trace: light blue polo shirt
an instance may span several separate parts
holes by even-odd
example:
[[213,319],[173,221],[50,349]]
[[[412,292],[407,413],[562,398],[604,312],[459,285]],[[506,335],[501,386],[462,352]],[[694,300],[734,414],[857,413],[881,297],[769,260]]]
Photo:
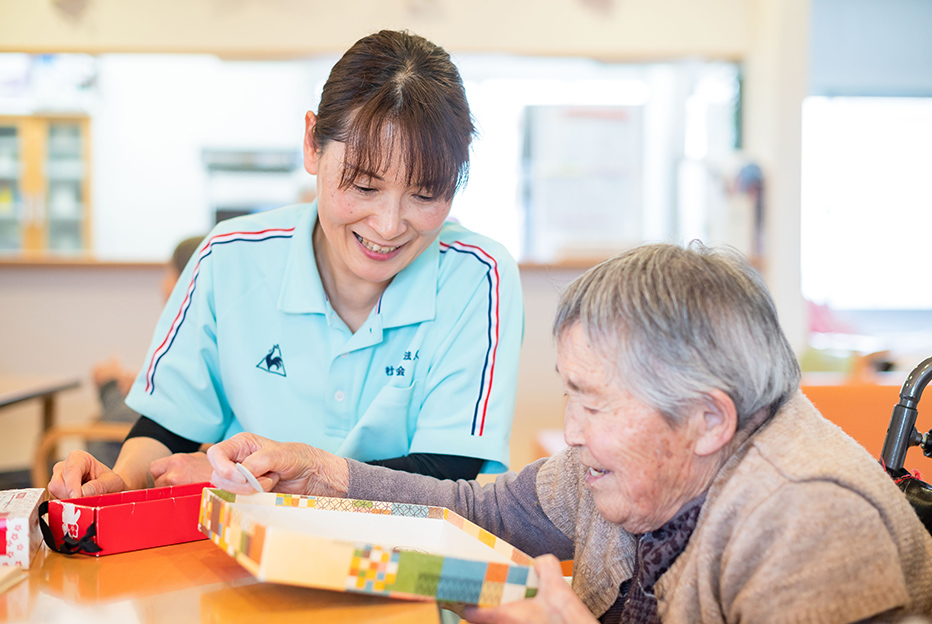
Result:
[[517,264],[500,244],[452,223],[445,224],[437,240],[394,278],[363,325],[353,334],[328,303],[316,266],[312,237],[318,209],[316,203],[297,205],[220,222],[189,261],[160,318],[144,365],[127,399],[129,406],[181,436],[199,442],[217,442],[244,430],[280,441],[299,441],[360,461],[394,458],[414,453],[437,453],[486,459],[483,472],[500,472],[508,466],[510,433],[515,403],[519,351],[523,335],[523,304]]

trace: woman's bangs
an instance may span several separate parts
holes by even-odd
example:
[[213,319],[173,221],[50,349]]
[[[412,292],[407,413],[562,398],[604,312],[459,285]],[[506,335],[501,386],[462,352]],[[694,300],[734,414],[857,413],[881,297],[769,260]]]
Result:
[[[441,118],[427,110],[415,111],[409,106],[388,113],[379,105],[378,98],[374,98],[353,116],[346,134],[344,170],[340,186],[347,186],[363,175],[383,175],[396,160],[404,174],[406,184],[420,189],[431,196],[451,199],[465,181],[468,145],[463,149],[455,144]],[[457,152],[462,152],[463,159],[456,158]]]

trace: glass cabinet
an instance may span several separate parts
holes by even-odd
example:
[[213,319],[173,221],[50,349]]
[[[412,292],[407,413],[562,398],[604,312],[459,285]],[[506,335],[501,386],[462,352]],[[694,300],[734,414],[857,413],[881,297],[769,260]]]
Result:
[[82,116],[0,116],[0,252],[7,254],[26,253],[75,254],[90,249],[90,214],[89,119]]

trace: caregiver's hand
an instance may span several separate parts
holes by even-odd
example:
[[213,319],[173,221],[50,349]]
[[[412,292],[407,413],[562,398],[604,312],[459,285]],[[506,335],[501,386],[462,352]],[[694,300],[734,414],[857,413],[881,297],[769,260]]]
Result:
[[54,466],[52,476],[48,486],[49,493],[53,498],[62,499],[74,498],[86,496],[93,496],[126,490],[126,485],[122,477],[88,453],[81,450],[75,450],[69,454],[65,460],[57,462]]
[[240,463],[256,477],[264,490],[291,493],[338,497],[345,497],[348,490],[349,473],[346,460],[330,453],[305,444],[277,442],[251,433],[240,433],[227,440],[214,445],[206,452],[213,469],[211,480],[214,485],[234,493],[245,494],[253,492],[243,476],[235,467],[235,463]]
[[112,470],[84,451],[76,450],[69,454],[67,458],[54,466],[52,478],[48,486],[51,496],[59,499],[86,496],[93,496],[116,492],[152,487],[152,477],[149,471],[150,465],[160,458],[171,454],[168,448],[159,441],[144,436],[128,439],[123,443],[120,453]]
[[153,461],[149,468],[156,487],[188,484],[202,482],[210,480],[212,469],[204,452],[178,453]]
[[535,570],[539,578],[538,594],[530,599],[514,602],[491,608],[477,607],[467,607],[462,614],[465,619],[476,624],[506,624],[529,623],[564,624],[597,624],[597,620],[575,594],[563,577],[559,561],[552,555],[544,555],[534,560]]

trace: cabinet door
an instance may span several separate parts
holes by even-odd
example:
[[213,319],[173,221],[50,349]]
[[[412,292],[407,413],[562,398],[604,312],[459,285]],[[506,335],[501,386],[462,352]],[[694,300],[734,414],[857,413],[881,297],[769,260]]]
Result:
[[18,116],[0,118],[0,252],[53,253],[79,253],[90,249],[89,188],[89,120],[85,117],[62,117]]
[[43,137],[46,120],[41,118],[25,117],[19,119],[18,126],[21,138],[20,167],[23,197],[21,219],[21,235],[20,250],[32,252],[46,249],[45,207],[43,189],[44,183],[42,163],[45,149]]
[[46,123],[43,133],[45,142],[44,185],[40,200],[45,232],[44,248],[54,252],[80,252],[87,249],[88,211],[87,203],[88,187],[88,177],[86,160],[87,144],[86,120],[51,119]]
[[0,251],[14,251],[22,249],[23,223],[26,211],[24,200],[22,155],[23,151],[23,134],[20,125],[14,120],[7,118],[0,118]]

